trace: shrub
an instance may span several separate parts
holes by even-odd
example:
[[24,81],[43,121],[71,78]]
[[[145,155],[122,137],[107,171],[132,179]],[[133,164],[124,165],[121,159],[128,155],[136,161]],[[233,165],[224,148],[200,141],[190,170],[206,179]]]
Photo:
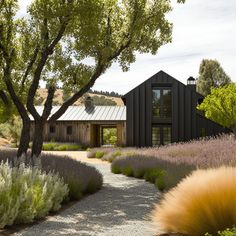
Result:
[[73,144],[66,144],[51,142],[49,143],[44,143],[43,146],[43,150],[48,151],[77,151],[82,149],[81,145]]
[[[74,200],[79,200],[85,194],[86,194],[92,190],[89,190],[91,187],[91,183],[92,181],[94,186],[93,188],[97,191],[102,187],[103,181],[102,175],[93,167],[87,165],[69,157],[50,154],[42,154],[40,160],[41,160],[41,164],[40,168],[47,173],[53,172],[58,173],[59,176],[63,178],[65,183],[69,186],[69,199]],[[5,162],[8,160],[12,163],[15,158],[16,154],[16,150],[0,150],[0,160]],[[26,157],[26,163],[29,163],[31,159]]]
[[127,176],[133,176],[133,170],[131,166],[128,166],[121,169],[122,174],[126,175]]
[[101,159],[104,155],[105,153],[101,151],[97,151],[95,155],[96,158]]
[[[153,157],[146,156],[140,155],[135,156],[121,157],[114,160],[111,166],[112,172],[116,171],[118,173],[123,173],[125,168],[130,167],[132,170],[132,176],[139,178],[145,178],[146,180],[156,184],[157,188],[159,184],[159,189],[163,191],[163,188],[168,189],[175,186],[182,179],[186,176],[193,170],[196,169],[192,166],[189,166],[185,164],[174,164],[170,162]],[[157,182],[156,179],[160,179]]]
[[[235,236],[236,234],[236,228],[229,229],[229,228],[225,230],[220,232],[219,230],[218,235],[220,236]],[[207,233],[206,232],[205,236],[213,236],[211,234]]]
[[122,155],[122,152],[118,150],[119,151],[110,152],[106,153],[102,158],[102,160],[108,161],[108,162],[112,163],[117,157]]
[[152,183],[155,183],[156,181],[156,179],[161,178],[162,178],[163,174],[164,176],[164,171],[157,168],[153,169],[152,168],[150,169],[146,169],[144,176],[144,178],[147,182],[148,181]]
[[42,162],[42,168],[47,172],[53,170],[60,175],[69,186],[69,198],[75,200],[79,199],[85,194],[91,191],[91,181],[93,184],[94,192],[98,190],[102,187],[103,179],[101,174],[93,167],[85,164],[73,159],[66,156],[62,156],[47,154],[42,154],[41,158]]
[[116,166],[111,166],[111,169],[112,173],[117,174],[118,174],[122,173],[120,168]]
[[236,174],[236,167],[220,167],[220,168],[204,170],[198,170],[194,172],[188,177],[183,180],[178,186],[165,195],[163,200],[155,208],[153,212],[153,221],[159,225],[164,231],[171,232],[178,232],[194,236],[205,235],[206,232],[215,235],[219,232],[236,224],[236,212],[235,208],[236,204],[236,190],[235,186]]
[[7,225],[12,225],[14,222],[19,223],[26,223],[31,222],[35,219],[44,217],[51,211],[57,211],[60,207],[61,203],[68,193],[68,187],[64,183],[62,179],[57,175],[50,173],[47,174],[35,167],[26,167],[23,163],[18,167],[11,167],[8,162],[4,163],[2,162],[0,166],[0,229]]

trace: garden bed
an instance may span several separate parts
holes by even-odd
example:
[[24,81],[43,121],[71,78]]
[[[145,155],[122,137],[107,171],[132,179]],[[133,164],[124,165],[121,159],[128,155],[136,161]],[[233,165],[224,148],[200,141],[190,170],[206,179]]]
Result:
[[[50,189],[45,194],[45,190],[50,182],[55,184],[50,184],[51,188],[55,188],[55,192],[61,193],[63,185],[65,194],[55,194],[54,199],[58,202],[51,212],[51,207],[46,211],[37,215],[28,218],[28,214],[21,214],[21,217],[17,216],[17,220],[9,221],[4,225],[10,225],[17,223],[29,223],[36,219],[40,219],[54,211],[58,211],[60,207],[60,203],[67,204],[65,206],[72,201],[78,200],[85,196],[85,195],[93,193],[99,190],[102,186],[103,180],[102,176],[95,168],[82,163],[66,156],[61,156],[49,154],[42,154],[40,159],[32,159],[28,157],[16,159],[16,150],[0,150],[0,161],[6,163],[3,169],[7,169],[10,177],[12,168],[18,173],[19,171],[19,177],[13,177],[17,174],[12,174],[13,181],[12,182],[13,189],[21,189],[23,187],[17,187],[22,185],[25,189],[22,193],[13,195],[11,190],[3,192],[4,183],[0,191],[0,195],[4,198],[4,196],[11,196],[16,197],[20,196],[33,196],[33,202],[35,209],[38,209],[38,204],[44,203],[44,200],[36,200],[35,196],[41,196],[40,199],[45,199],[44,194],[49,197]],[[23,176],[22,179],[23,182],[17,182],[21,177],[21,173],[25,173],[29,173],[27,178]],[[30,180],[35,179],[35,175],[40,176],[36,178],[42,179],[41,183],[36,180],[35,184]],[[25,199],[25,204],[31,204],[31,197],[29,197],[29,201]],[[1,170],[0,177],[4,179],[4,171]],[[4,211],[0,212],[0,219],[6,212]],[[58,186],[59,180],[52,176],[58,176],[61,182]],[[27,184],[22,183],[27,179]],[[23,200],[19,200],[19,203],[23,201],[20,205],[24,202]],[[14,187],[15,182],[19,183]],[[8,186],[6,182],[6,191]],[[21,169],[18,171],[19,165]],[[4,204],[3,200],[0,204]],[[31,195],[27,192],[32,192]],[[60,195],[62,199],[58,198]],[[48,201],[51,202],[50,198]],[[32,185],[32,190],[30,188]]]
[[[236,164],[236,142],[233,136],[227,135],[217,137],[192,141],[184,143],[178,143],[160,147],[150,148],[103,148],[93,149],[89,151],[88,156],[90,158],[98,158],[112,162],[112,168],[113,173],[122,174],[133,177],[144,178],[149,181],[155,183],[162,190],[166,189],[167,190],[177,185],[184,177],[188,175],[194,170],[198,168],[203,168],[203,169],[225,165],[231,166]],[[155,176],[158,177],[156,182]],[[150,175],[154,175],[151,178]]]

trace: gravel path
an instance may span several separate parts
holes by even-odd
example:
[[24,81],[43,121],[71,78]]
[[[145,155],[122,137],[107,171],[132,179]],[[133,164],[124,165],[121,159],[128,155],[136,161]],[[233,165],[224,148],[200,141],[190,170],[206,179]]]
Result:
[[147,216],[152,209],[153,203],[156,203],[160,195],[152,183],[150,184],[144,181],[133,178],[129,178],[122,175],[116,175],[111,173],[110,168],[110,164],[99,160],[90,160],[86,158],[86,152],[67,152],[71,157],[94,166],[103,174],[104,180],[104,186],[100,191],[83,199],[71,207],[63,211],[59,215],[48,217],[45,221],[21,231],[15,235],[29,236],[38,235],[36,236],[57,235],[70,235],[93,236],[91,235],[108,236],[153,236],[155,233]]

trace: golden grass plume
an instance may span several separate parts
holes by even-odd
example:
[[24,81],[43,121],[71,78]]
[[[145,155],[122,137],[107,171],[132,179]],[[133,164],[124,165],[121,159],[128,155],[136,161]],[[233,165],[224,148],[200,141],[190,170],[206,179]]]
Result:
[[193,236],[203,236],[207,232],[216,235],[218,230],[223,230],[236,224],[236,167],[227,167],[223,167],[203,170],[196,170],[182,181],[173,189],[166,194],[161,202],[155,206],[155,208],[152,213],[152,219],[155,225],[157,223],[160,228],[166,232],[177,232]]

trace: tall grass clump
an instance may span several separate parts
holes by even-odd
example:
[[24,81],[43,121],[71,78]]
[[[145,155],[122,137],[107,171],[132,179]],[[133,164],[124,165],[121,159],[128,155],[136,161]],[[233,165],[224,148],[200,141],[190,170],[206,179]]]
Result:
[[36,167],[28,167],[22,163],[15,167],[10,165],[9,162],[1,162],[0,167],[0,228],[17,223],[28,223],[45,216],[50,212],[57,211],[60,207],[63,200],[68,194],[68,187],[59,176],[50,172],[46,173]]
[[203,170],[197,170],[187,177],[172,190],[166,194],[161,202],[156,206],[152,216],[154,222],[166,232],[177,232],[193,236],[199,236],[207,234],[217,235],[218,231],[222,231],[235,225],[236,225],[236,189],[235,185],[236,181],[236,167],[226,167],[222,167]]

